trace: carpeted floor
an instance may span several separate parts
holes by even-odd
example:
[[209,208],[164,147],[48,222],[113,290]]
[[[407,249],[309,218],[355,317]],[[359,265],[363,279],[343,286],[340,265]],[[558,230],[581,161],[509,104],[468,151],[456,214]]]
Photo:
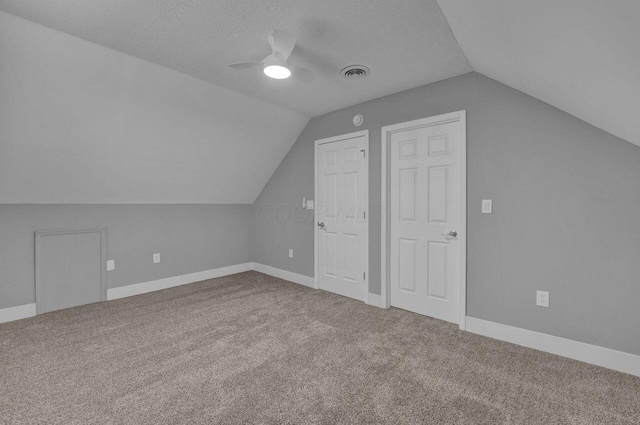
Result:
[[616,372],[459,331],[457,326],[397,309],[384,310],[326,292],[311,289],[254,272],[249,272],[124,299],[75,308],[0,325],[0,423],[7,424],[491,424],[640,424],[640,378]]

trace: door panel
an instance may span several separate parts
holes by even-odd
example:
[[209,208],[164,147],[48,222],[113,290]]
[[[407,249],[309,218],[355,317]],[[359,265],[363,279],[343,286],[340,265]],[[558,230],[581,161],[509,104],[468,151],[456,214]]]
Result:
[[367,140],[366,136],[360,136],[318,145],[318,161],[317,166],[318,198],[316,202],[316,218],[318,223],[325,223],[323,228],[318,227],[317,234],[318,246],[317,260],[318,282],[319,288],[364,301],[368,290],[366,283],[365,269],[366,265],[366,233],[367,229],[366,210],[367,189],[368,185],[366,178],[367,164],[366,154]]
[[399,195],[400,197],[400,220],[405,221],[415,221],[416,217],[416,197],[417,175],[417,168],[400,169]]
[[345,273],[344,277],[346,281],[347,280],[357,283],[358,279],[358,234],[348,234],[346,233],[342,236],[344,237],[345,263]]
[[446,272],[448,244],[446,243],[428,241],[428,260],[427,264],[428,270],[428,284],[427,295],[430,297],[434,297],[443,300],[448,300],[447,293],[447,289],[448,289]]
[[391,133],[390,143],[390,273],[391,305],[452,322],[457,322],[459,317],[459,296],[460,287],[458,262],[460,257],[458,238],[446,236],[449,232],[460,229],[459,216],[460,183],[458,178],[460,127],[456,122],[429,126]]
[[428,219],[429,223],[447,224],[447,195],[449,191],[448,186],[448,166],[437,166],[435,167],[429,167],[428,172]]
[[413,239],[401,239],[399,241],[399,251],[398,255],[399,263],[398,275],[399,285],[399,289],[407,292],[415,293],[416,289],[416,260],[417,240]]

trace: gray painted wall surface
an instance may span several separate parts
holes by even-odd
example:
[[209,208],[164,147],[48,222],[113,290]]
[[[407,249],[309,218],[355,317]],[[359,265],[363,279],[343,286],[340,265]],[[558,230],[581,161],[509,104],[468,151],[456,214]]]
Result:
[[[116,270],[107,273],[108,287],[111,288],[249,262],[249,235],[250,205],[0,205],[0,308],[16,306],[35,302],[34,252],[34,231],[39,230],[93,227],[108,227],[108,258],[116,260]],[[152,264],[153,253],[161,253],[161,263]]]
[[[370,271],[370,292],[380,294],[380,130],[382,126],[467,109],[468,153],[468,315],[479,318],[633,353],[640,354],[640,311],[637,307],[640,289],[640,148],[613,136],[551,106],[479,74],[471,73],[347,108],[311,120],[253,205],[251,257],[253,261],[309,276],[313,276],[313,215],[300,208],[303,195],[312,200],[314,193],[314,141],[363,129],[370,129]],[[535,293],[537,289],[550,291],[550,308],[535,307]],[[494,215],[480,215],[481,199],[494,199]],[[358,128],[353,126],[352,117],[358,113],[364,115],[364,124]],[[288,259],[287,248],[294,248],[294,259]]]

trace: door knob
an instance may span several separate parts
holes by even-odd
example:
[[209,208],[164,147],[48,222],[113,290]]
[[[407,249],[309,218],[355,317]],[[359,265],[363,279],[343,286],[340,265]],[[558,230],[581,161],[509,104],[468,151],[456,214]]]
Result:
[[457,232],[455,231],[450,231],[450,232],[446,234],[442,234],[442,236],[449,237],[457,237]]
[[317,226],[318,224],[318,228],[319,227],[323,229],[325,228],[325,226],[324,222],[318,222]]

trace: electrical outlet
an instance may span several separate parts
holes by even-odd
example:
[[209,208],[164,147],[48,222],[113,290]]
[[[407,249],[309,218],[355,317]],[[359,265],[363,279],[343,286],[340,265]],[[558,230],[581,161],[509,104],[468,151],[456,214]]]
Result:
[[539,289],[536,293],[536,305],[538,306],[545,307],[549,308],[549,292],[545,291],[539,291]]
[[482,213],[485,214],[492,214],[492,200],[488,199],[483,199],[482,202]]
[[289,258],[293,258],[293,249],[289,249]]
[[153,263],[155,264],[160,263],[160,254],[158,253],[154,254],[153,255]]
[[107,270],[107,271],[111,271],[115,270],[115,260],[107,260],[106,266]]
[[314,208],[314,201],[312,200],[306,200],[306,209],[313,210]]

